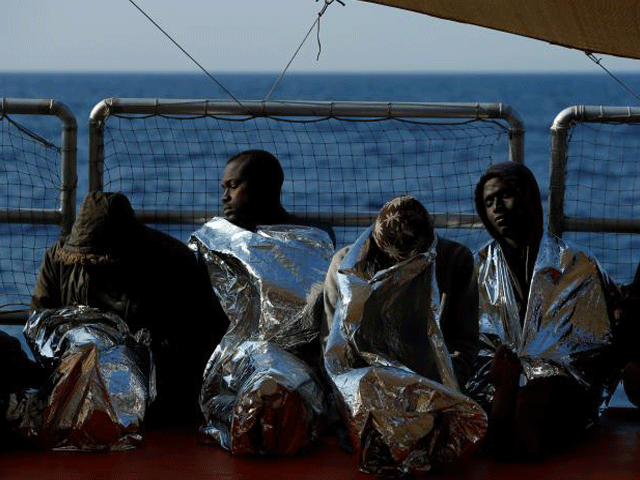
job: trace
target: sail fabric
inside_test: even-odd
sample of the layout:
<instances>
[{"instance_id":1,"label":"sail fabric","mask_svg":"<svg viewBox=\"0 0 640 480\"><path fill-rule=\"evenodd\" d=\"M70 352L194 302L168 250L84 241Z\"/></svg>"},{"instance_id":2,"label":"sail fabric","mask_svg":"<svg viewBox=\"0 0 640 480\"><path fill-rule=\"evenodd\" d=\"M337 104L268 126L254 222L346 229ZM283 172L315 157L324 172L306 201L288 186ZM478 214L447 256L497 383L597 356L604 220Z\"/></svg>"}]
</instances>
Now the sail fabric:
<instances>
[{"instance_id":1,"label":"sail fabric","mask_svg":"<svg viewBox=\"0 0 640 480\"><path fill-rule=\"evenodd\" d=\"M636 0L618 0L614 2L606 2L595 0L535 0L531 1L515 0L488 0L478 1L456 0L362 0L368 2L410 10L441 18L490 28L589 52L601 53L630 58L640 58L640 39L637 34L640 26L640 2Z\"/></svg>"}]
</instances>

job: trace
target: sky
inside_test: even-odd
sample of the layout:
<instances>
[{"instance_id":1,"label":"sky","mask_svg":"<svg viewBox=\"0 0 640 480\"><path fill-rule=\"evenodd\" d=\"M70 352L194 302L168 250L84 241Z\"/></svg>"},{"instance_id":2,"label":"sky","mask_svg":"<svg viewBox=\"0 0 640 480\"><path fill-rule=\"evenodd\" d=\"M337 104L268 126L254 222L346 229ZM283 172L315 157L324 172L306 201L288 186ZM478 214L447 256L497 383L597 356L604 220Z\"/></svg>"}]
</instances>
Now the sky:
<instances>
[{"instance_id":1,"label":"sky","mask_svg":"<svg viewBox=\"0 0 640 480\"><path fill-rule=\"evenodd\" d=\"M522 37L356 0L343 0L344 6L334 0L320 19L319 42L317 29L311 33L288 69L292 72L545 72L596 72L600 69L581 52ZM194 72L200 69L162 33L128 0L0 0L0 70L17 72L48 71L80 72L85 71L141 71ZM210 72L281 72L292 58L325 3L321 0L133 0L204 68ZM600 55L605 66L612 71L640 71L640 61Z\"/></svg>"}]
</instances>

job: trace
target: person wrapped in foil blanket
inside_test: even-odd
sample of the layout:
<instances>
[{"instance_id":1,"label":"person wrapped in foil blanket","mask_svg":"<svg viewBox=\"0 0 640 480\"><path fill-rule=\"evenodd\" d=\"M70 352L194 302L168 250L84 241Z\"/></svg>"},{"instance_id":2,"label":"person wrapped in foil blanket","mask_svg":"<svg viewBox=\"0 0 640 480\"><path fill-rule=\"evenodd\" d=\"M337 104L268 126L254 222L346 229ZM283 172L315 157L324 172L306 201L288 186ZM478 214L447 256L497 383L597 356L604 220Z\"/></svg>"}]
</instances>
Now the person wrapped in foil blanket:
<instances>
[{"instance_id":1,"label":"person wrapped in foil blanket","mask_svg":"<svg viewBox=\"0 0 640 480\"><path fill-rule=\"evenodd\" d=\"M550 448L562 445L597 420L599 406L609 394L616 368L613 347L615 328L611 305L617 290L595 258L562 240L543 232L540 194L534 175L523 165L508 162L491 166L478 181L475 199L477 210L486 228L494 238L476 254L480 299L481 344L476 372L466 386L470 394L490 412L493 448L497 456L538 455Z\"/></svg>"},{"instance_id":2,"label":"person wrapped in foil blanket","mask_svg":"<svg viewBox=\"0 0 640 480\"><path fill-rule=\"evenodd\" d=\"M461 392L458 386L470 372L464 365L473 364L477 347L477 291L471 253L466 247L436 235L426 209L414 197L393 198L383 206L374 225L362 233L354 244L339 251L333 259L325 284L325 308L330 326L325 349L325 367L336 393L361 471L386 475L416 474L463 460L480 445L487 429L487 417L481 407ZM453 369L452 356L460 368ZM449 347L456 349L451 356Z\"/></svg>"},{"instance_id":3,"label":"person wrapped in foil blanket","mask_svg":"<svg viewBox=\"0 0 640 480\"><path fill-rule=\"evenodd\" d=\"M135 447L142 440L141 431L147 408L155 397L155 374L148 342L148 332L140 331L137 339L132 336L125 322L115 314L84 306L75 306L61 309L47 309L33 314L26 324L24 333L37 362L51 375L40 388L23 397L16 397L15 404L10 408L8 417L16 422L16 428L25 436L46 447L62 450L96 451L101 450L124 450Z\"/></svg>"},{"instance_id":4,"label":"person wrapped in foil blanket","mask_svg":"<svg viewBox=\"0 0 640 480\"><path fill-rule=\"evenodd\" d=\"M201 255L208 267L212 286L230 322L229 328L207 364L204 374L200 401L205 420L203 431L211 436L224 448L235 454L294 454L311 445L321 432L324 424L325 403L322 389L314 371L321 355L318 340L322 284L333 250L332 241L326 232L314 227L291 225L258 226L252 231L236 225L223 218L213 218L191 236L190 245Z\"/></svg>"},{"instance_id":5,"label":"person wrapped in foil blanket","mask_svg":"<svg viewBox=\"0 0 640 480\"><path fill-rule=\"evenodd\" d=\"M51 378L40 387L40 395L47 403L47 416L42 432L36 426L32 432L47 446L93 450L129 448L140 435L143 418L148 423L194 422L198 413L199 376L216 344L216 307L205 267L185 244L164 233L146 226L137 219L128 198L121 193L94 191L86 196L69 235L62 237L46 251L33 292L27 333L31 338L34 355L45 363ZM147 409L156 388L141 387L152 380L147 377L156 369L157 400ZM18 406L14 413L32 411ZM125 397L126 381L132 382ZM133 342L133 337L143 342L143 346ZM150 365L149 348L154 359Z\"/></svg>"}]
</instances>

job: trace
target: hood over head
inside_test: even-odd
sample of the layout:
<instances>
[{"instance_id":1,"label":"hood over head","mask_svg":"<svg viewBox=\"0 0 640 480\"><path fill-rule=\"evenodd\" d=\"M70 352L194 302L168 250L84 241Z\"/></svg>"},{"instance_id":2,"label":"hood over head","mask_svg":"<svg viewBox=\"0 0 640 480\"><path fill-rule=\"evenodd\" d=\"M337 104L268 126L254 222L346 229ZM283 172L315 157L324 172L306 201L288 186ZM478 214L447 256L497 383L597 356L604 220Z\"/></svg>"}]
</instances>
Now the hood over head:
<instances>
[{"instance_id":1,"label":"hood over head","mask_svg":"<svg viewBox=\"0 0 640 480\"><path fill-rule=\"evenodd\" d=\"M520 196L531 221L528 223L530 230L527 235L529 245L537 247L543 234L543 212L539 188L534 175L525 165L513 162L506 162L491 165L482 175L475 189L475 201L476 209L485 227L495 240L502 241L502 236L494 227L489 220L487 214L483 196L484 186L490 179L497 178L512 186Z\"/></svg>"},{"instance_id":2,"label":"hood over head","mask_svg":"<svg viewBox=\"0 0 640 480\"><path fill-rule=\"evenodd\" d=\"M72 227L71 232L63 243L62 248L58 250L58 259L64 263L113 263L131 255L130 249L135 246L144 229L143 225L136 219L134 211L127 197L121 193L95 191L88 194L84 200L77 218Z\"/></svg>"}]
</instances>

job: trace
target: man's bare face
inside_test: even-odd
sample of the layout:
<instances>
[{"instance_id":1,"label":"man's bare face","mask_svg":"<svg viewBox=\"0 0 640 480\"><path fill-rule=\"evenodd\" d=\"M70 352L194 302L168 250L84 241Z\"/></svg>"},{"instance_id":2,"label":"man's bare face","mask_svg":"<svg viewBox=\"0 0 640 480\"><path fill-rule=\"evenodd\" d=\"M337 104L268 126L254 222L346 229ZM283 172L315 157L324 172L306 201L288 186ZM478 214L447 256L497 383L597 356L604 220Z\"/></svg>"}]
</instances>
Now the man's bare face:
<instances>
[{"instance_id":1,"label":"man's bare face","mask_svg":"<svg viewBox=\"0 0 640 480\"><path fill-rule=\"evenodd\" d=\"M527 231L526 226L525 210L521 196L511 185L498 178L491 178L485 184L483 190L483 197L484 205L488 220L494 228L507 242L510 246L515 247L523 246L523 242L526 238ZM528 220L533 223L533 218Z\"/></svg>"},{"instance_id":2,"label":"man's bare face","mask_svg":"<svg viewBox=\"0 0 640 480\"><path fill-rule=\"evenodd\" d=\"M244 172L245 162L241 157L227 164L221 184L222 194L223 211L226 219L238 226L245 228L251 228L251 219L254 213L252 206L251 190L248 179Z\"/></svg>"}]
</instances>

